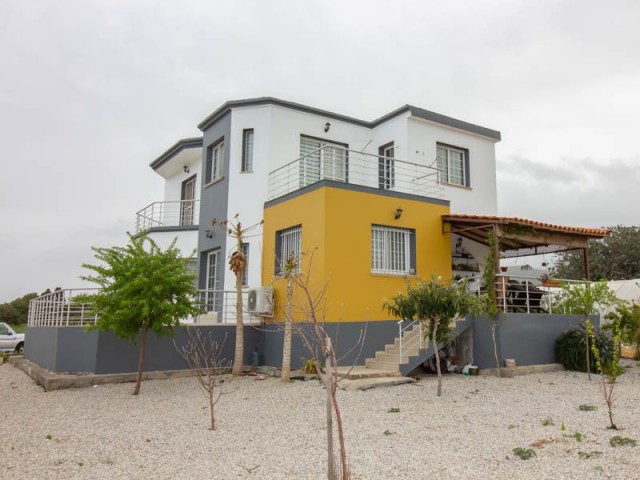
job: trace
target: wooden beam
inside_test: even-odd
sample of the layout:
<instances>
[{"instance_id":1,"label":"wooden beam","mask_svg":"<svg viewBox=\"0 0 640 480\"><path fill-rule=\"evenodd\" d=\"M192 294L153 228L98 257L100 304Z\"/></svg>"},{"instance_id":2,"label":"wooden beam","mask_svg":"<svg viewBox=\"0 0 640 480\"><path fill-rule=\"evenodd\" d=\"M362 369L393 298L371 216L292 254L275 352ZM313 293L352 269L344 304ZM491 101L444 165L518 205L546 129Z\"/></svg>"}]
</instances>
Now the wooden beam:
<instances>
[{"instance_id":1,"label":"wooden beam","mask_svg":"<svg viewBox=\"0 0 640 480\"><path fill-rule=\"evenodd\" d=\"M505 232L503 228L496 225L500 235L502 238L515 240L524 243L530 243L536 245L559 245L582 249L587 247L588 243L588 237L583 237L564 233L548 232L520 233Z\"/></svg>"}]
</instances>

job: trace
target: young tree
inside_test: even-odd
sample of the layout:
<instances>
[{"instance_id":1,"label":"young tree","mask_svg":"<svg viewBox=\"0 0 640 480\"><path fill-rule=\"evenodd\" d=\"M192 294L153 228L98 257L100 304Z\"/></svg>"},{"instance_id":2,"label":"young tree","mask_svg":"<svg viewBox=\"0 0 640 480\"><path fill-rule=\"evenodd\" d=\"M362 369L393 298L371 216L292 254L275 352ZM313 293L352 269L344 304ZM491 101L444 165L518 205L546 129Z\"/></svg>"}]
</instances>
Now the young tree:
<instances>
[{"instance_id":1,"label":"young tree","mask_svg":"<svg viewBox=\"0 0 640 480\"><path fill-rule=\"evenodd\" d=\"M221 345L218 344L210 331L208 336L204 336L198 327L194 329L188 328L189 340L181 348L175 347L178 351L195 375L195 378L208 399L210 414L210 430L215 430L215 406L223 393L219 388L221 381L220 377L228 367L228 365L221 356L224 344L224 339Z\"/></svg>"},{"instance_id":2,"label":"young tree","mask_svg":"<svg viewBox=\"0 0 640 480\"><path fill-rule=\"evenodd\" d=\"M129 234L129 243L124 247L92 248L99 265L84 264L83 267L92 270L94 274L80 277L85 280L98 284L101 288L96 294L86 296L85 301L92 304L97 318L96 329L112 331L119 338L133 342L140 336L137 379L133 394L138 396L144 365L144 351L149 330L159 335L173 335L173 328L179 324L179 320L202 312L191 303L197 294L194 284L194 278L187 268L188 259L182 258L174 242L165 250L160 249L156 243L144 236L135 238Z\"/></svg>"},{"instance_id":3,"label":"young tree","mask_svg":"<svg viewBox=\"0 0 640 480\"><path fill-rule=\"evenodd\" d=\"M496 276L496 265L494 260L496 245L493 233L489 233L488 238L489 252L486 258L483 274L483 279L485 286L485 292L479 298L475 308L481 313L485 315L491 330L497 376L501 378L501 371L500 360L498 354L496 334L498 325L504 320L504 314L498 306L497 301Z\"/></svg>"},{"instance_id":4,"label":"young tree","mask_svg":"<svg viewBox=\"0 0 640 480\"><path fill-rule=\"evenodd\" d=\"M281 382L290 382L291 364L292 332L293 316L292 310L293 302L293 290L298 267L296 255L292 251L287 257L283 268L284 276L287 282L287 301L285 313L285 322L283 344L283 356L281 374Z\"/></svg>"},{"instance_id":5,"label":"young tree","mask_svg":"<svg viewBox=\"0 0 640 480\"><path fill-rule=\"evenodd\" d=\"M559 302L558 307L568 312L583 315L586 327L585 332L585 340L586 362L588 377L590 381L591 379L589 336L588 332L591 325L589 315L598 314L598 308L605 308L616 305L620 302L604 281L592 283L584 281L584 283L564 284Z\"/></svg>"},{"instance_id":6,"label":"young tree","mask_svg":"<svg viewBox=\"0 0 640 480\"><path fill-rule=\"evenodd\" d=\"M612 323L613 337L613 344L614 346L611 359L603 359L600 351L597 346L594 329L590 323L587 324L588 335L591 340L591 350L598 368L601 373L602 387L602 391L605 402L608 408L608 413L610 424L609 429L617 430L618 429L613 420L614 388L618 378L624 371L619 363L620 341L620 327L617 320Z\"/></svg>"},{"instance_id":7,"label":"young tree","mask_svg":"<svg viewBox=\"0 0 640 480\"><path fill-rule=\"evenodd\" d=\"M391 315L403 320L418 320L423 326L425 338L428 342L430 336L436 359L436 368L438 376L437 396L441 396L442 384L442 374L440 366L439 343L447 342L452 330L452 323L455 318L466 315L474 307L475 299L467 290L466 282L454 282L446 286L439 277L427 282L420 282L414 287L409 285L406 292L400 292L392 298L391 302L384 302L384 307Z\"/></svg>"},{"instance_id":8,"label":"young tree","mask_svg":"<svg viewBox=\"0 0 640 480\"><path fill-rule=\"evenodd\" d=\"M328 480L348 480L350 477L342 415L337 396L337 391L340 380L338 376L338 357L332 341L325 327L325 319L323 307L328 283L324 284L318 291L313 291L310 285L310 276L296 270L296 274L291 276L293 281L292 285L301 293L302 301L295 305L293 301L289 304L304 315L306 322L294 322L291 317L289 323L303 343L314 363L316 372L326 390L327 398L326 410L327 432ZM340 460L336 461L333 442L333 415L335 416L339 444ZM349 355L359 348L356 358L360 355L366 332L361 332L359 339L345 355ZM313 253L309 253L308 271L312 271ZM287 314L291 315L292 308L287 308ZM324 358L325 368L321 367Z\"/></svg>"},{"instance_id":9,"label":"young tree","mask_svg":"<svg viewBox=\"0 0 640 480\"><path fill-rule=\"evenodd\" d=\"M234 361L232 371L233 376L239 376L243 374L244 366L244 343L243 301L242 290L244 273L248 266L248 260L243 252L244 241L248 233L262 225L262 221L249 227L243 227L239 219L239 215L235 214L235 223L228 220L224 220L219 222L214 218L212 221L212 226L218 225L226 231L228 235L236 241L236 251L230 255L229 263L230 269L234 274L236 278L236 335Z\"/></svg>"}]
</instances>

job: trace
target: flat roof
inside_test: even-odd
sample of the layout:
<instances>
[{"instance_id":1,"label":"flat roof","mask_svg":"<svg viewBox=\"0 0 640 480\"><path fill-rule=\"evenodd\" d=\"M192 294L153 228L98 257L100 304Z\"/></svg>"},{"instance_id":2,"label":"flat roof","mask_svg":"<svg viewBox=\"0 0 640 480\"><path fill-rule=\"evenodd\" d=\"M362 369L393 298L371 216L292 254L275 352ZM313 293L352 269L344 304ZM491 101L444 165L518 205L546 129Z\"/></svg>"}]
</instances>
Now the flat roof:
<instances>
[{"instance_id":1,"label":"flat roof","mask_svg":"<svg viewBox=\"0 0 640 480\"><path fill-rule=\"evenodd\" d=\"M373 121L367 121L308 106L301 104L271 97L261 97L257 98L227 101L197 125L200 130L204 130L214 123L233 108L262 105L268 104L305 112L369 128L373 128L403 113L409 112L411 116L453 128L462 130L489 138L496 141L501 141L501 132L460 120L407 104Z\"/></svg>"},{"instance_id":2,"label":"flat roof","mask_svg":"<svg viewBox=\"0 0 640 480\"><path fill-rule=\"evenodd\" d=\"M196 137L194 138L188 138L179 140L162 154L150 163L151 168L156 170L165 163L172 159L182 151L189 148L195 148L202 147L203 143L203 137Z\"/></svg>"}]
</instances>

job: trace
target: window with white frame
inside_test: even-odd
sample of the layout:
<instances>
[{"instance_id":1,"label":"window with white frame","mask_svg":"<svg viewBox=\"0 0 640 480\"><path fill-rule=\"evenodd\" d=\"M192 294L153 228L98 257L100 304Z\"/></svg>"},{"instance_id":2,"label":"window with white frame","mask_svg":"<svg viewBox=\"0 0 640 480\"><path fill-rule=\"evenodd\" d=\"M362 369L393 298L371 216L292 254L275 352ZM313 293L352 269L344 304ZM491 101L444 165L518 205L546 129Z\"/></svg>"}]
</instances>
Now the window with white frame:
<instances>
[{"instance_id":1,"label":"window with white frame","mask_svg":"<svg viewBox=\"0 0 640 480\"><path fill-rule=\"evenodd\" d=\"M347 168L347 155L345 146L314 138L301 136L300 141L300 185L303 186L309 185L322 179L326 179L346 182Z\"/></svg>"},{"instance_id":2,"label":"window with white frame","mask_svg":"<svg viewBox=\"0 0 640 480\"><path fill-rule=\"evenodd\" d=\"M206 294L205 298L206 308L207 311L215 311L218 303L215 298L218 294L218 265L219 251L208 252L207 259L207 271Z\"/></svg>"},{"instance_id":3,"label":"window with white frame","mask_svg":"<svg viewBox=\"0 0 640 480\"><path fill-rule=\"evenodd\" d=\"M244 254L246 262L246 266L243 272L242 285L242 286L246 286L245 287L249 285L248 279L249 257L249 252L250 248L248 243L243 243L242 246L242 253Z\"/></svg>"},{"instance_id":4,"label":"window with white frame","mask_svg":"<svg viewBox=\"0 0 640 480\"><path fill-rule=\"evenodd\" d=\"M379 153L381 156L379 160L379 181L378 179L379 188L387 190L394 189L395 185L395 171L394 154L395 150L393 141L390 143L379 148Z\"/></svg>"},{"instance_id":5,"label":"window with white frame","mask_svg":"<svg viewBox=\"0 0 640 480\"><path fill-rule=\"evenodd\" d=\"M411 229L397 228L378 225L372 225L371 232L371 269L372 273L394 274L415 274L415 241L411 238L416 232Z\"/></svg>"},{"instance_id":6,"label":"window with white frame","mask_svg":"<svg viewBox=\"0 0 640 480\"><path fill-rule=\"evenodd\" d=\"M300 272L301 251L302 241L301 243L302 228L300 225L282 230L276 232L276 258L275 271L276 275L280 276L285 274L285 269L288 261L293 261L295 265L295 271Z\"/></svg>"},{"instance_id":7,"label":"window with white frame","mask_svg":"<svg viewBox=\"0 0 640 480\"><path fill-rule=\"evenodd\" d=\"M445 183L463 186L469 186L469 180L467 160L468 153L466 150L445 145L437 144L437 163L439 171L439 175L440 183Z\"/></svg>"},{"instance_id":8,"label":"window with white frame","mask_svg":"<svg viewBox=\"0 0 640 480\"><path fill-rule=\"evenodd\" d=\"M253 162L254 140L254 129L245 129L243 132L243 148L242 159L241 172L253 172Z\"/></svg>"},{"instance_id":9,"label":"window with white frame","mask_svg":"<svg viewBox=\"0 0 640 480\"><path fill-rule=\"evenodd\" d=\"M224 155L224 141L220 141L209 148L207 173L206 182L208 183L213 182L223 177Z\"/></svg>"}]
</instances>

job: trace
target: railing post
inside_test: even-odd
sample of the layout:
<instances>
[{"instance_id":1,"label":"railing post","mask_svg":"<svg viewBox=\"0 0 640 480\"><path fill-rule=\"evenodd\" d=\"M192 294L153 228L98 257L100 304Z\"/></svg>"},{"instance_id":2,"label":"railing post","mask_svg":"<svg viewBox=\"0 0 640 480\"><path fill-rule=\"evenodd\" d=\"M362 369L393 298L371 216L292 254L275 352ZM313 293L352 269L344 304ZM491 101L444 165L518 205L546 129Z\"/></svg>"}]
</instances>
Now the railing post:
<instances>
[{"instance_id":1,"label":"railing post","mask_svg":"<svg viewBox=\"0 0 640 480\"><path fill-rule=\"evenodd\" d=\"M399 334L399 361L401 361L402 357L402 345L403 341L402 336L403 336L402 329L402 321L400 321L398 322Z\"/></svg>"},{"instance_id":2,"label":"railing post","mask_svg":"<svg viewBox=\"0 0 640 480\"><path fill-rule=\"evenodd\" d=\"M505 278L504 276L501 277L502 283L503 305L503 311L506 312L507 312L506 290L506 285Z\"/></svg>"},{"instance_id":3,"label":"railing post","mask_svg":"<svg viewBox=\"0 0 640 480\"><path fill-rule=\"evenodd\" d=\"M525 282L526 299L527 313L530 313L530 309L529 290L529 283L530 282L526 281Z\"/></svg>"}]
</instances>

